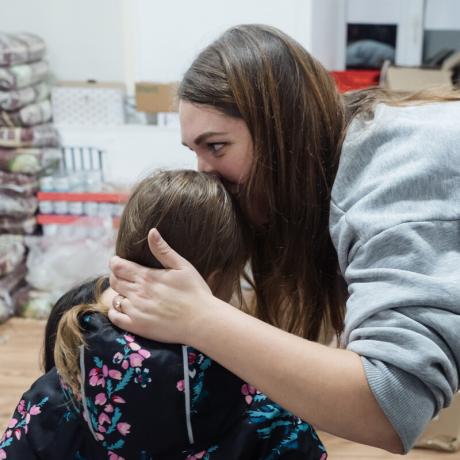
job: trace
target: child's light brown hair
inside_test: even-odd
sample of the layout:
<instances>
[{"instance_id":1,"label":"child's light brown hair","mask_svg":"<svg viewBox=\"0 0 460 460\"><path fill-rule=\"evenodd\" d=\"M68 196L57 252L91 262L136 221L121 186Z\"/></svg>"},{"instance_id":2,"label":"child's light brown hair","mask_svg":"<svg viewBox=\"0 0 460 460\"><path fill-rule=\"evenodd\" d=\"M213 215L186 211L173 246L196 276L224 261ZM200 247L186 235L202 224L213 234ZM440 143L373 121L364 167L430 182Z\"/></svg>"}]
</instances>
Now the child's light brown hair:
<instances>
[{"instance_id":1,"label":"child's light brown hair","mask_svg":"<svg viewBox=\"0 0 460 460\"><path fill-rule=\"evenodd\" d=\"M238 210L232 198L217 177L204 173L188 170L156 172L140 182L131 194L122 215L116 243L116 254L121 257L151 268L161 268L160 264L154 257L149 248L147 238L149 230L155 227L172 248L194 265L201 275L208 280L212 277L212 287L214 294L221 288L231 286L241 302L241 294L239 281L248 258L247 237ZM69 385L76 395L79 391L78 347L84 343L80 322L82 315L93 312L107 314L108 308L99 302L101 290L96 288L95 304L79 305L73 307L63 314L58 324L54 353L55 364L64 382Z\"/></svg>"}]
</instances>

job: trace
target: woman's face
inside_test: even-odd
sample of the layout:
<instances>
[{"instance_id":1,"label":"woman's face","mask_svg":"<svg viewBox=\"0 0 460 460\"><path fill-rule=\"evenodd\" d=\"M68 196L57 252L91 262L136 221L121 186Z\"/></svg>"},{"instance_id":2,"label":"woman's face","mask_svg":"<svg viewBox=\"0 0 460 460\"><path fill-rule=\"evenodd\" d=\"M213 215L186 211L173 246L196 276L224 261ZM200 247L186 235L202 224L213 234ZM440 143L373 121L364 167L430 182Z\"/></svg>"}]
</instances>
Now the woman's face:
<instances>
[{"instance_id":1,"label":"woman's face","mask_svg":"<svg viewBox=\"0 0 460 460\"><path fill-rule=\"evenodd\" d=\"M236 191L239 185L243 185L248 177L253 157L253 145L250 133L245 122L241 119L228 116L210 106L181 101L179 107L182 143L194 152L197 159L199 171L215 174L224 180L229 187L230 191Z\"/></svg>"}]
</instances>

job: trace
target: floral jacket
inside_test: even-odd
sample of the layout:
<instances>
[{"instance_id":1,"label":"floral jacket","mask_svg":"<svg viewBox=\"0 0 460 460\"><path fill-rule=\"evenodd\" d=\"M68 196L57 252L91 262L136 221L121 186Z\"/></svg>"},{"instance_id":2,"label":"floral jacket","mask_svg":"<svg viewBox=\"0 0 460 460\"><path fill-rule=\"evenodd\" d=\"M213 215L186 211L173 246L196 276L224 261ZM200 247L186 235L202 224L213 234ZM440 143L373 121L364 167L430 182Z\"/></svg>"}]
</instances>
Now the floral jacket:
<instances>
[{"instance_id":1,"label":"floral jacket","mask_svg":"<svg viewBox=\"0 0 460 460\"><path fill-rule=\"evenodd\" d=\"M94 314L83 317L87 346L80 348L81 393L75 398L60 379L55 369L40 377L23 396L0 441L0 460L64 460L164 460L297 459L326 460L327 454L312 426L289 413L199 351L186 346L158 343L134 336L115 327L102 315Z\"/></svg>"}]
</instances>

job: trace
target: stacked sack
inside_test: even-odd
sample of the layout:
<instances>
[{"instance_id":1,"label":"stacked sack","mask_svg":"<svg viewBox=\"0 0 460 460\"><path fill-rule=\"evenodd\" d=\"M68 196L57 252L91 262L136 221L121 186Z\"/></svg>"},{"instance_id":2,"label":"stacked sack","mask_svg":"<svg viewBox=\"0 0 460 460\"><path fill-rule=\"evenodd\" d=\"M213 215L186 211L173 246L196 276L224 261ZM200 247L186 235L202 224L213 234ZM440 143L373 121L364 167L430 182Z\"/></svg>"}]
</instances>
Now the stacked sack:
<instances>
[{"instance_id":1,"label":"stacked sack","mask_svg":"<svg viewBox=\"0 0 460 460\"><path fill-rule=\"evenodd\" d=\"M38 176L43 172L52 169L57 166L61 158L59 135L57 131L50 123L52 116L50 99L49 72L48 63L43 60L46 50L45 41L34 35L25 33L15 34L0 33L0 323L13 313L14 293L24 288L26 269L24 235L33 234L36 228L35 214L37 209Z\"/></svg>"}]
</instances>

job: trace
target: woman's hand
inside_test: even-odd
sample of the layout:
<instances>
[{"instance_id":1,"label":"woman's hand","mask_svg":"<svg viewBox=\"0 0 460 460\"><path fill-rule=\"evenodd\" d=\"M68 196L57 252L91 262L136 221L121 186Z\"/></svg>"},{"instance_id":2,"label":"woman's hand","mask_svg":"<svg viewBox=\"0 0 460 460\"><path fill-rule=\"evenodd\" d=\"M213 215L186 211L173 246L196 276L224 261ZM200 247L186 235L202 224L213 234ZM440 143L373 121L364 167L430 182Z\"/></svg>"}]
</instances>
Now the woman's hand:
<instances>
[{"instance_id":1,"label":"woman's hand","mask_svg":"<svg viewBox=\"0 0 460 460\"><path fill-rule=\"evenodd\" d=\"M150 269L115 256L110 263L111 272L110 279L110 285L119 295L114 298L113 304L108 313L109 319L118 327L144 337L158 341L191 344L190 339L195 321L200 315L214 300L211 290L205 281L192 265L173 250L169 246L161 237L157 229L152 229L148 236L148 241L151 252L166 269Z\"/></svg>"}]
</instances>

